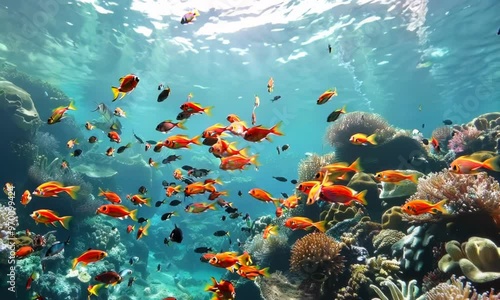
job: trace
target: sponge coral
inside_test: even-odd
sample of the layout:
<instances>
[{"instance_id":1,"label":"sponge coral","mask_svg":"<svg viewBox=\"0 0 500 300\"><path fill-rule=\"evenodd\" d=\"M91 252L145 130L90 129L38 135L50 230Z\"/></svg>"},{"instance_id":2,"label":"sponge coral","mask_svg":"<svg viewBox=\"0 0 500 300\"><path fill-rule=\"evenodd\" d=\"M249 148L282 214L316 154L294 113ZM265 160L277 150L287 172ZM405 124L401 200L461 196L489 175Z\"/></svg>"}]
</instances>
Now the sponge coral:
<instances>
[{"instance_id":1,"label":"sponge coral","mask_svg":"<svg viewBox=\"0 0 500 300\"><path fill-rule=\"evenodd\" d=\"M311 233L296 241L292 249L290 263L291 265L290 270L294 272L301 272L317 280L323 280L333 275L340 275L344 268L344 258L340 254L343 245L332 238L323 233L315 232L316 233Z\"/></svg>"}]
</instances>

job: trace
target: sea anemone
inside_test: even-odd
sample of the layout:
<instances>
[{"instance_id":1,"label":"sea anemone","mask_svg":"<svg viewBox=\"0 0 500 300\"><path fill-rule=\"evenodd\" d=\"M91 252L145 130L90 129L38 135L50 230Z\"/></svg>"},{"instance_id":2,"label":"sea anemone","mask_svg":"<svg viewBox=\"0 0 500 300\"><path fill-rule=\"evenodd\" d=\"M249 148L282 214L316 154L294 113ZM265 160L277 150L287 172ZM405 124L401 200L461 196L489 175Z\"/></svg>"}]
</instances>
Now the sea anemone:
<instances>
[{"instance_id":1,"label":"sea anemone","mask_svg":"<svg viewBox=\"0 0 500 300\"><path fill-rule=\"evenodd\" d=\"M448 149L454 151L457 155L470 154L480 149L480 145L482 141L478 139L483 132L472 126L466 128L459 131L455 131L454 136L449 140L448 145Z\"/></svg>"}]
</instances>

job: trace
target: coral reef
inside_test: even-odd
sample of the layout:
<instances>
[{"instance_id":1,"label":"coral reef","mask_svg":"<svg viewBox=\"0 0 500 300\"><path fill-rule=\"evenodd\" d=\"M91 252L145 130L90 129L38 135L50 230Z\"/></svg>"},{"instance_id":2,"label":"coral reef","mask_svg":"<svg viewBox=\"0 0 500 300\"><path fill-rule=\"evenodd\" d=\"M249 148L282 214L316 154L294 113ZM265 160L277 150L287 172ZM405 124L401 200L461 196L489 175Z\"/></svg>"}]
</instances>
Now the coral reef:
<instances>
[{"instance_id":1,"label":"coral reef","mask_svg":"<svg viewBox=\"0 0 500 300\"><path fill-rule=\"evenodd\" d=\"M369 271L374 275L375 281L380 282L388 279L392 279L395 274L399 272L400 268L400 262L394 259L389 259L385 256L379 255L375 257L370 257L366 262Z\"/></svg>"},{"instance_id":2,"label":"coral reef","mask_svg":"<svg viewBox=\"0 0 500 300\"><path fill-rule=\"evenodd\" d=\"M335 155L332 153L330 154L326 154L321 156L317 154L313 154L303 159L299 162L298 169L298 181L301 182L313 180L316 174L320 168L326 165L333 163L335 159Z\"/></svg>"},{"instance_id":3,"label":"coral reef","mask_svg":"<svg viewBox=\"0 0 500 300\"><path fill-rule=\"evenodd\" d=\"M462 277L456 278L454 274L449 281L444 283L439 284L424 295L426 300L446 300L450 299L457 300L487 300L500 299L500 293L494 295L494 291L486 292L482 294L478 294L475 289L471 286L470 282L464 283L464 278Z\"/></svg>"},{"instance_id":4,"label":"coral reef","mask_svg":"<svg viewBox=\"0 0 500 300\"><path fill-rule=\"evenodd\" d=\"M406 235L391 247L392 253L392 257L396 257L401 258L401 266L403 270L411 271L410 270L420 273L423 273L427 271L428 266L425 265L425 261L432 258L432 245L435 241L435 237L432 233L433 231L430 224L424 224L420 226L413 226L409 228Z\"/></svg>"},{"instance_id":5,"label":"coral reef","mask_svg":"<svg viewBox=\"0 0 500 300\"><path fill-rule=\"evenodd\" d=\"M17 228L19 224L17 215L16 210L8 206L4 206L0 204L0 264L6 264L9 256L10 251L15 249L11 249L9 242L10 234L11 231L9 227Z\"/></svg>"},{"instance_id":6,"label":"coral reef","mask_svg":"<svg viewBox=\"0 0 500 300\"><path fill-rule=\"evenodd\" d=\"M447 126L442 126L433 130L431 136L436 139L439 143L441 147L441 151L446 152L449 148L447 147L449 143L450 139L452 139L454 130L453 131L453 127Z\"/></svg>"},{"instance_id":7,"label":"coral reef","mask_svg":"<svg viewBox=\"0 0 500 300\"><path fill-rule=\"evenodd\" d=\"M403 213L400 206L393 206L384 212L381 219L382 227L384 229L406 230L408 229L410 225L404 220L403 219Z\"/></svg>"},{"instance_id":8,"label":"coral reef","mask_svg":"<svg viewBox=\"0 0 500 300\"><path fill-rule=\"evenodd\" d=\"M483 283L493 281L500 278L500 247L496 246L494 242L488 239L477 237L470 237L469 240L461 244L456 241L451 241L446 243L445 247L447 254L440 259L438 265L440 270L447 272L451 272L460 268L464 275L469 279L477 283Z\"/></svg>"},{"instance_id":9,"label":"coral reef","mask_svg":"<svg viewBox=\"0 0 500 300\"><path fill-rule=\"evenodd\" d=\"M483 133L475 127L469 127L464 129L455 131L453 137L449 140L448 145L448 149L454 151L458 156L470 154L477 151L482 150L481 143L482 145L482 139L478 139Z\"/></svg>"},{"instance_id":10,"label":"coral reef","mask_svg":"<svg viewBox=\"0 0 500 300\"><path fill-rule=\"evenodd\" d=\"M294 272L299 272L313 278L313 279L321 281L328 277L340 274L344 268L343 258L340 254L342 244L323 233L314 232L316 233L311 233L296 241L291 251L290 266L290 270Z\"/></svg>"},{"instance_id":11,"label":"coral reef","mask_svg":"<svg viewBox=\"0 0 500 300\"><path fill-rule=\"evenodd\" d=\"M380 298L379 300L416 300L422 298L417 298L419 291L418 287L416 286L417 280L412 280L407 283L399 279L398 282L401 286L399 289L396 284L390 280L386 280L382 282L381 281L381 285L389 288L391 297L390 298L385 295L380 288L372 284L370 286L377 294Z\"/></svg>"},{"instance_id":12,"label":"coral reef","mask_svg":"<svg viewBox=\"0 0 500 300\"><path fill-rule=\"evenodd\" d=\"M373 237L373 245L375 248L375 254L389 254L391 248L393 244L394 244L404 237L406 234L398 230L390 229L382 229L378 234Z\"/></svg>"},{"instance_id":13,"label":"coral reef","mask_svg":"<svg viewBox=\"0 0 500 300\"><path fill-rule=\"evenodd\" d=\"M272 235L265 239L263 239L263 234L258 234L247 240L244 245L243 250L251 253L255 263L256 264L272 268L274 270L287 271L286 267L290 256L290 247L288 244L288 236L281 232L277 235Z\"/></svg>"},{"instance_id":14,"label":"coral reef","mask_svg":"<svg viewBox=\"0 0 500 300\"><path fill-rule=\"evenodd\" d=\"M340 222L344 220L353 218L358 210L355 206L351 206L343 205L339 203L332 203L329 209L323 211L320 215L320 219L326 221L325 227L328 229Z\"/></svg>"},{"instance_id":15,"label":"coral reef","mask_svg":"<svg viewBox=\"0 0 500 300\"><path fill-rule=\"evenodd\" d=\"M274 272L268 277L258 277L255 282L260 289L260 293L262 298L266 300L278 300L285 299L296 300L300 300L304 299L300 290L297 286L289 282L289 280L280 271Z\"/></svg>"}]
</instances>

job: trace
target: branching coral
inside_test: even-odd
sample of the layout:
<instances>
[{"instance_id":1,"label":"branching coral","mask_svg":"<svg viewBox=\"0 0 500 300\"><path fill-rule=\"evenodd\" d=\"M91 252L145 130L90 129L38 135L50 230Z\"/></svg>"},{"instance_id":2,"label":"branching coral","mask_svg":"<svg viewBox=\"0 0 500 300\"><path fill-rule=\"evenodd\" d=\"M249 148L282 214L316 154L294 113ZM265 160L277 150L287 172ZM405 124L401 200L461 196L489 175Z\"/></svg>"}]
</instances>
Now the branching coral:
<instances>
[{"instance_id":1,"label":"branching coral","mask_svg":"<svg viewBox=\"0 0 500 300\"><path fill-rule=\"evenodd\" d=\"M478 294L469 282L464 283L464 277L456 278L454 274L449 281L445 283L440 283L435 287L425 294L425 299L430 300L446 300L450 299L457 300L491 300L500 298L500 293L495 295L493 289L488 293Z\"/></svg>"},{"instance_id":2,"label":"branching coral","mask_svg":"<svg viewBox=\"0 0 500 300\"><path fill-rule=\"evenodd\" d=\"M367 260L367 265L369 269L375 276L375 280L379 282L388 279L392 279L392 275L395 275L400 269L400 263L396 260L392 259L388 259L387 257L380 255L376 257L372 257Z\"/></svg>"},{"instance_id":3,"label":"branching coral","mask_svg":"<svg viewBox=\"0 0 500 300\"><path fill-rule=\"evenodd\" d=\"M404 237L405 233L402 232L397 230L389 229L382 229L378 234L373 237L373 246L374 246L376 250L375 251L376 254L385 253L389 253L392 246L394 244Z\"/></svg>"},{"instance_id":4,"label":"branching coral","mask_svg":"<svg viewBox=\"0 0 500 300\"><path fill-rule=\"evenodd\" d=\"M448 126L442 126L435 129L434 129L431 136L435 138L440 144L440 145L445 146L447 145L449 140L452 138L453 132L453 128Z\"/></svg>"},{"instance_id":5,"label":"branching coral","mask_svg":"<svg viewBox=\"0 0 500 300\"><path fill-rule=\"evenodd\" d=\"M448 143L448 149L454 151L457 155L470 154L480 148L477 144L481 144L481 141L477 139L481 136L482 132L475 127L468 127L459 131L455 131L455 133Z\"/></svg>"},{"instance_id":6,"label":"branching coral","mask_svg":"<svg viewBox=\"0 0 500 300\"><path fill-rule=\"evenodd\" d=\"M296 241L292 249L290 263L291 265L290 270L294 272L300 272L320 281L332 276L338 275L344 270L344 259L340 254L343 245L332 238L323 233L315 232L316 233L311 233Z\"/></svg>"},{"instance_id":7,"label":"branching coral","mask_svg":"<svg viewBox=\"0 0 500 300\"><path fill-rule=\"evenodd\" d=\"M499 226L500 224L500 187L498 181L484 173L480 173L476 175L465 175L455 174L447 170L437 173L433 173L424 178L420 178L417 188L417 192L408 199L408 201L419 199L427 200L433 203L436 203L447 198L447 205L450 215L468 214L475 213L484 213L490 215ZM410 221L419 222L437 221L443 216L436 214L406 215L403 216Z\"/></svg>"}]
</instances>

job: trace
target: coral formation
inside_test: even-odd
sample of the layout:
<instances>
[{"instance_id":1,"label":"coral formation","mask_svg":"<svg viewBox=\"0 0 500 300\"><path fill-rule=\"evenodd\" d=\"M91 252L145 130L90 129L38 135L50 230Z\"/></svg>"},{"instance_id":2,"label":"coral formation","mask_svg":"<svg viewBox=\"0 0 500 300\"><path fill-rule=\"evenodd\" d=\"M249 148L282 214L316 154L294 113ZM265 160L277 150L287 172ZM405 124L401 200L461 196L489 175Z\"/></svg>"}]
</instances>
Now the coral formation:
<instances>
[{"instance_id":1,"label":"coral formation","mask_svg":"<svg viewBox=\"0 0 500 300\"><path fill-rule=\"evenodd\" d=\"M343 257L339 254L342 248L342 244L336 241L332 238L323 233L313 232L296 241L291 251L290 266L290 270L294 272L299 272L307 275L313 278L313 279L321 281L333 275L338 275L343 271L344 267Z\"/></svg>"},{"instance_id":2,"label":"coral formation","mask_svg":"<svg viewBox=\"0 0 500 300\"><path fill-rule=\"evenodd\" d=\"M406 235L391 247L393 257L401 257L401 266L403 270L412 270L419 273L426 271L425 267L430 267L425 265L426 258L432 257L432 245L435 241L435 236L431 233L433 232L432 227L428 224L424 224L420 226L413 226L409 228Z\"/></svg>"},{"instance_id":3,"label":"coral formation","mask_svg":"<svg viewBox=\"0 0 500 300\"><path fill-rule=\"evenodd\" d=\"M382 229L378 234L373 237L373 245L375 248L375 254L390 254L388 253L392 246L394 244L404 237L406 234L398 230L390 229Z\"/></svg>"},{"instance_id":4,"label":"coral formation","mask_svg":"<svg viewBox=\"0 0 500 300\"><path fill-rule=\"evenodd\" d=\"M268 277L259 277L255 282L260 289L261 297L267 300L282 300L280 299L300 300L304 299L300 290L297 286L290 283L286 276L284 276L281 272L274 272Z\"/></svg>"},{"instance_id":5,"label":"coral formation","mask_svg":"<svg viewBox=\"0 0 500 300\"><path fill-rule=\"evenodd\" d=\"M400 206L393 206L384 212L381 219L382 227L384 229L406 230L409 226L407 221L403 220L403 213Z\"/></svg>"},{"instance_id":6,"label":"coral formation","mask_svg":"<svg viewBox=\"0 0 500 300\"><path fill-rule=\"evenodd\" d=\"M351 206L343 205L339 203L332 203L329 209L324 211L320 215L320 219L326 221L325 227L328 229L340 222L344 220L353 218L358 210L355 206Z\"/></svg>"},{"instance_id":7,"label":"coral formation","mask_svg":"<svg viewBox=\"0 0 500 300\"><path fill-rule=\"evenodd\" d=\"M500 278L500 247L496 246L494 242L486 238L474 237L470 237L468 241L461 244L456 241L451 241L446 243L445 247L447 254L440 259L438 265L440 270L447 272L455 271L459 267L465 276L474 282L481 283L489 282Z\"/></svg>"},{"instance_id":8,"label":"coral formation","mask_svg":"<svg viewBox=\"0 0 500 300\"><path fill-rule=\"evenodd\" d=\"M412 280L407 283L399 279L398 282L401 286L399 289L396 284L390 280L381 281L381 285L389 288L391 297L387 297L378 287L372 284L370 286L377 294L380 298L379 300L390 300L388 299L397 300L416 300L421 298L417 298L419 291L418 287L416 286L417 280Z\"/></svg>"},{"instance_id":9,"label":"coral formation","mask_svg":"<svg viewBox=\"0 0 500 300\"><path fill-rule=\"evenodd\" d=\"M298 169L298 181L301 182L313 180L316 174L320 168L326 165L333 163L336 156L332 153L330 154L326 154L321 156L317 154L313 154L303 159L299 162Z\"/></svg>"},{"instance_id":10,"label":"coral formation","mask_svg":"<svg viewBox=\"0 0 500 300\"><path fill-rule=\"evenodd\" d=\"M465 282L463 277L456 278L454 274L449 281L444 283L439 284L424 295L426 300L446 300L450 299L457 300L467 300L471 299L476 300L485 300L500 299L500 293L495 294L493 290L482 294L478 294L475 289L471 286L470 282Z\"/></svg>"},{"instance_id":11,"label":"coral formation","mask_svg":"<svg viewBox=\"0 0 500 300\"><path fill-rule=\"evenodd\" d=\"M251 254L256 264L273 268L275 270L280 270L285 271L286 269L287 262L290 256L290 247L288 244L288 236L283 233L278 233L280 234L270 236L266 239L263 239L263 234L257 234L250 239L248 239L244 245L244 250Z\"/></svg>"},{"instance_id":12,"label":"coral formation","mask_svg":"<svg viewBox=\"0 0 500 300\"><path fill-rule=\"evenodd\" d=\"M449 140L448 144L448 148L456 153L456 155L462 155L471 154L474 152L481 150L481 146L482 142L481 139L477 139L481 136L482 132L475 127L468 127L459 131L457 130L455 131L453 137Z\"/></svg>"},{"instance_id":13,"label":"coral formation","mask_svg":"<svg viewBox=\"0 0 500 300\"><path fill-rule=\"evenodd\" d=\"M394 259L389 259L385 256L379 255L375 257L370 257L366 262L370 272L374 275L375 281L379 282L388 279L392 279L395 274L400 270L400 262Z\"/></svg>"}]
</instances>

